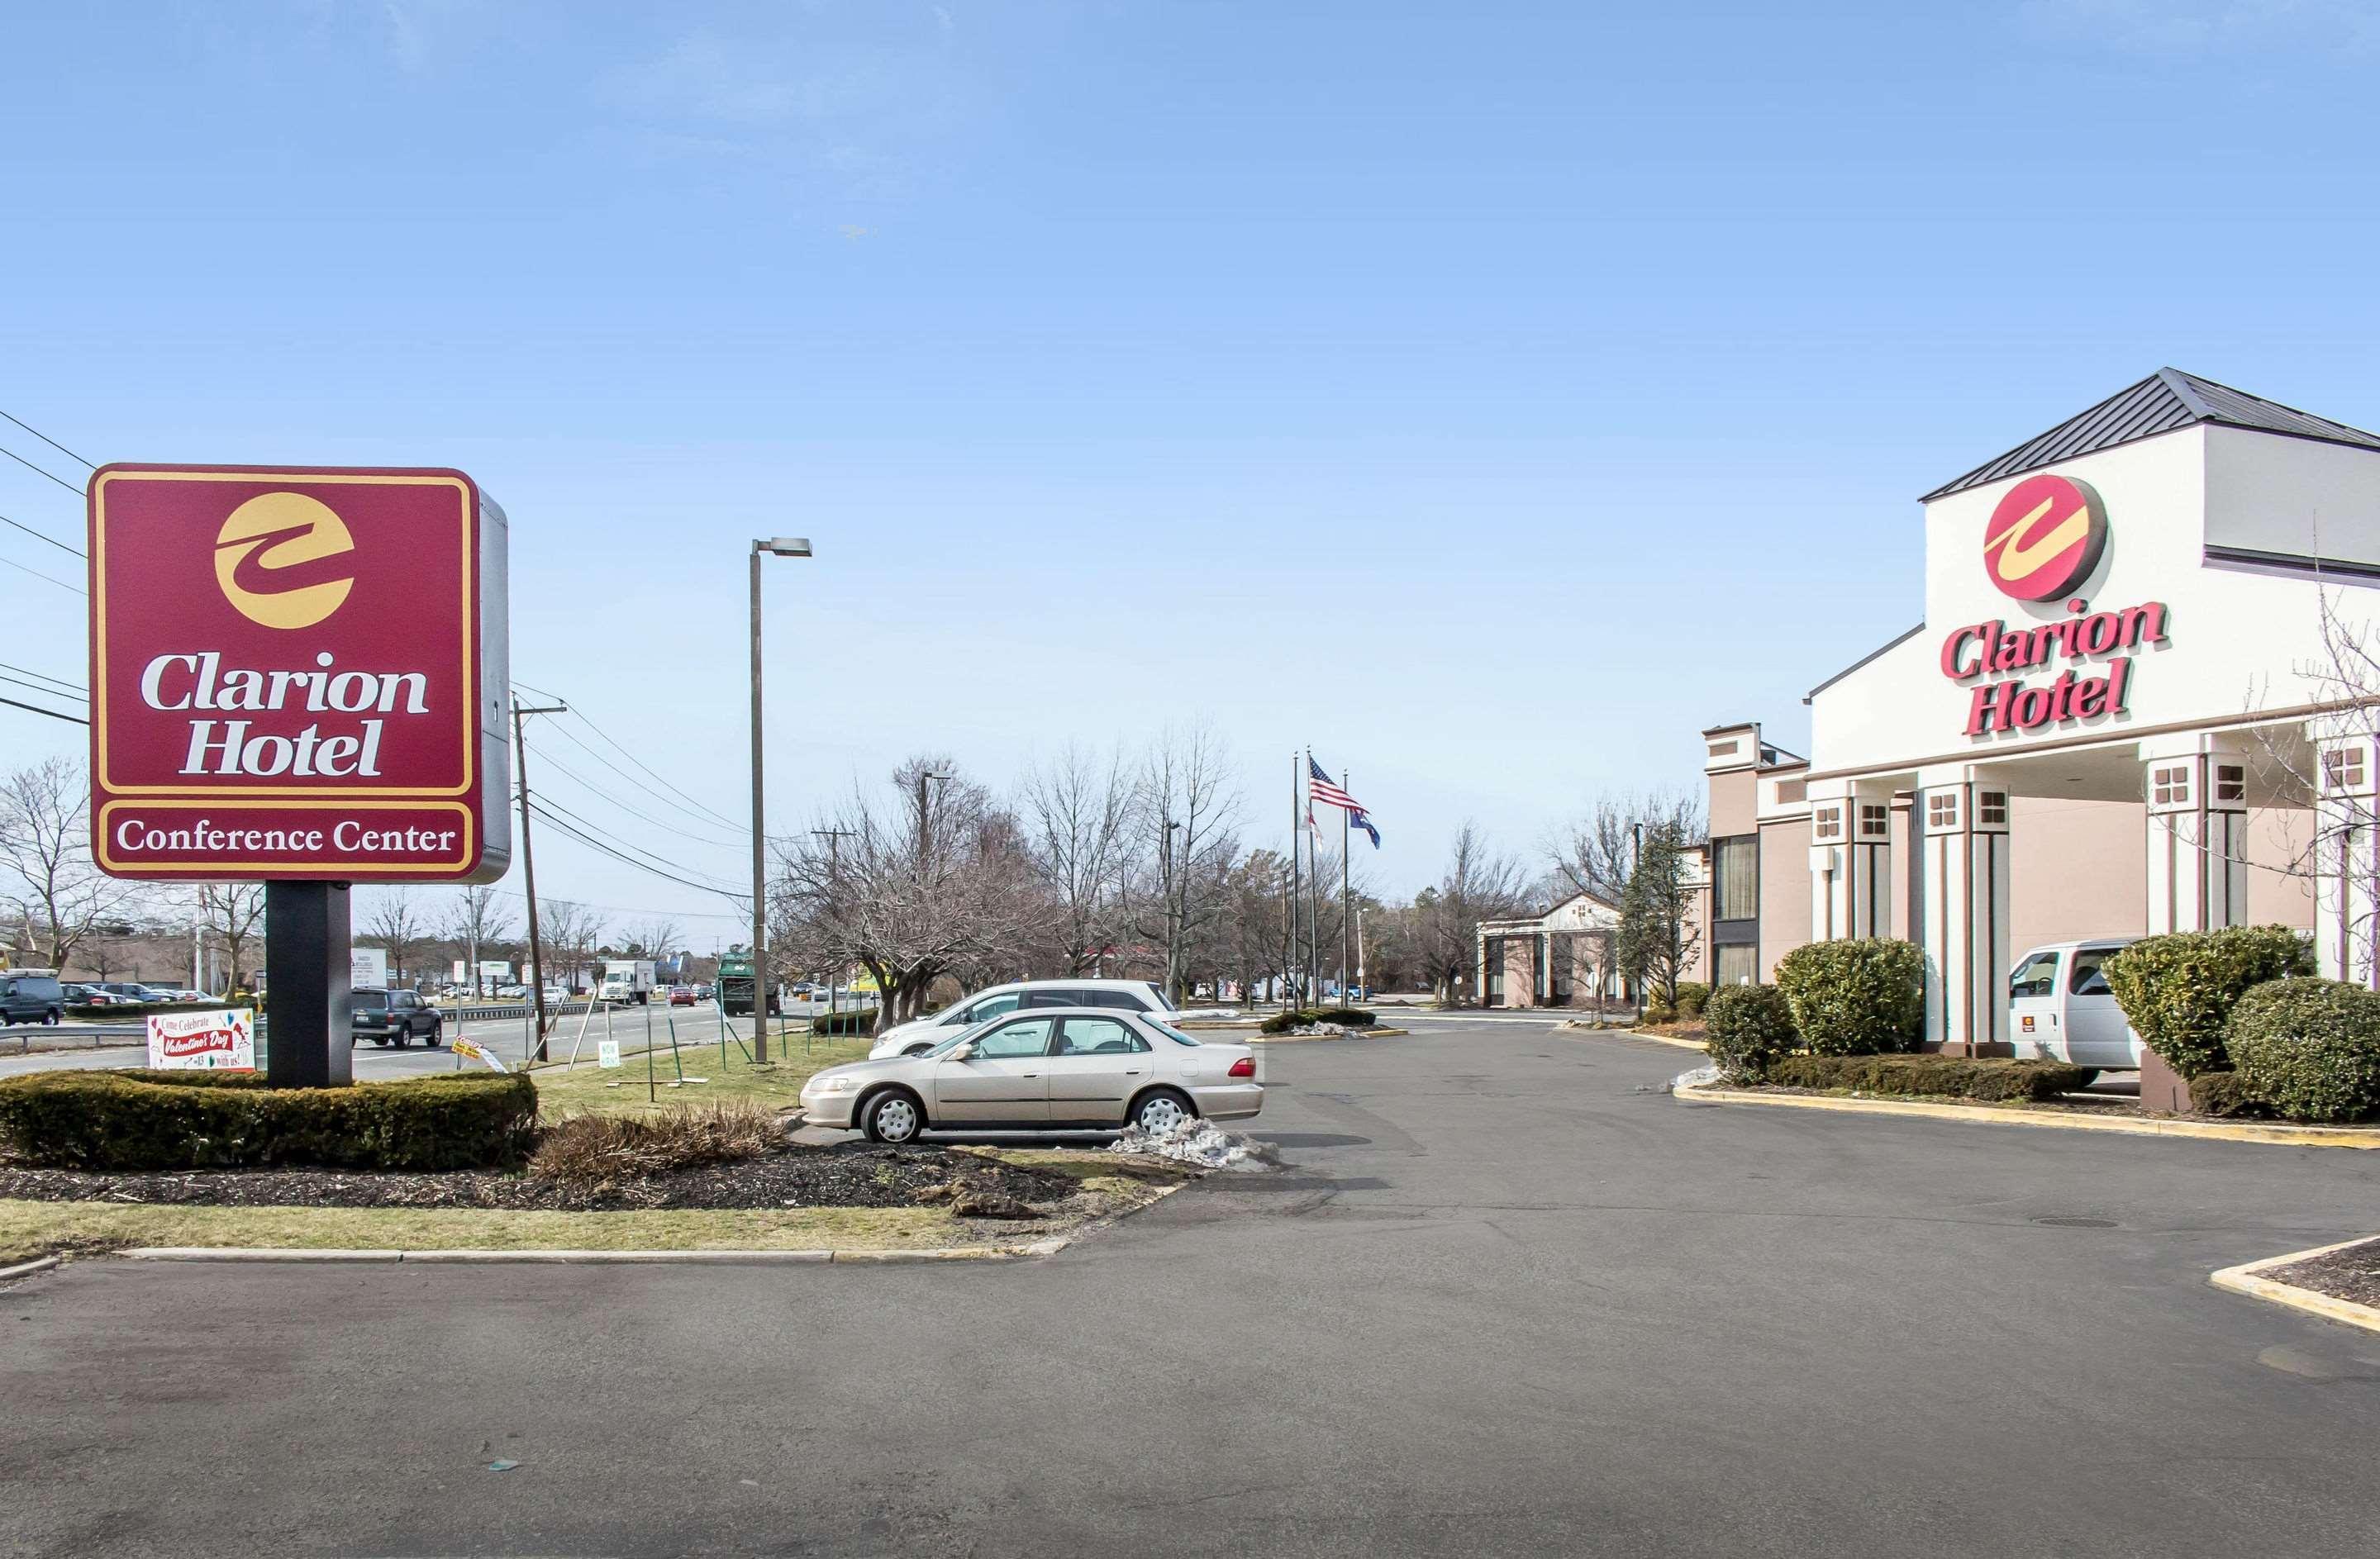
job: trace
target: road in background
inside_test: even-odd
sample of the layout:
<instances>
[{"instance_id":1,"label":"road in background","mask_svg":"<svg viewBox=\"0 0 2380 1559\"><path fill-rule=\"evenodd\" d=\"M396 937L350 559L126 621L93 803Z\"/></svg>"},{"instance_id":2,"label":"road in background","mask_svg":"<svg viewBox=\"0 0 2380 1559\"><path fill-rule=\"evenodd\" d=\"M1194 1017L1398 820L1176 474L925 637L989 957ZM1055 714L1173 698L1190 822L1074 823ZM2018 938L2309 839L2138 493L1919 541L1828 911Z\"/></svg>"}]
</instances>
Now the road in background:
<instances>
[{"instance_id":1,"label":"road in background","mask_svg":"<svg viewBox=\"0 0 2380 1559\"><path fill-rule=\"evenodd\" d=\"M1693 1058L1672 1048L1503 1020L1371 1041L1278 1045L1257 1134L1279 1144L1285 1170L1212 1177L1044 1262L883 1266L251 1266L81 1262L4 1290L0 1553L605 1553L1537 1555L2047 1559L2056 1554L2363 1556L2379 1524L2380 1348L2373 1336L2211 1288L2210 1271L2380 1227L2380 1154L1677 1103L1659 1085ZM200 1444L303 1452L191 1460Z\"/></svg>"}]
</instances>

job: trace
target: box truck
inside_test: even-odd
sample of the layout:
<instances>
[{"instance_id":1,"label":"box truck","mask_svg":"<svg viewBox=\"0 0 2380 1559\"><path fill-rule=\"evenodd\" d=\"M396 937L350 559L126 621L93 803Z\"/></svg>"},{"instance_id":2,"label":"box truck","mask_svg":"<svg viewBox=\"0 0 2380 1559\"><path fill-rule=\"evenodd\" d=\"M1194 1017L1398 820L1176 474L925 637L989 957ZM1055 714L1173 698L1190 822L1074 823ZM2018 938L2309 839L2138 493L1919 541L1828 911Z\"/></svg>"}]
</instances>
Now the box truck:
<instances>
[{"instance_id":1,"label":"box truck","mask_svg":"<svg viewBox=\"0 0 2380 1559\"><path fill-rule=\"evenodd\" d=\"M601 992L603 1000L646 1005L655 986L655 963L649 960L606 960L603 965Z\"/></svg>"}]
</instances>

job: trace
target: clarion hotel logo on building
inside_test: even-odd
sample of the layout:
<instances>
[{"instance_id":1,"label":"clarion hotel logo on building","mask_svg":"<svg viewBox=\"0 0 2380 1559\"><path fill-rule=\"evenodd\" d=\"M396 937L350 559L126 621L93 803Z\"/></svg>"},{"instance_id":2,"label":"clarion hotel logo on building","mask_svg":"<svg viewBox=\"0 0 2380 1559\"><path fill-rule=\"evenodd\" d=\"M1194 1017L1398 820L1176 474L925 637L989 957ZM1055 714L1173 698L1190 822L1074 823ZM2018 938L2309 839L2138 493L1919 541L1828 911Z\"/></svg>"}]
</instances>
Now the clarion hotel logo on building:
<instances>
[{"instance_id":1,"label":"clarion hotel logo on building","mask_svg":"<svg viewBox=\"0 0 2380 1559\"><path fill-rule=\"evenodd\" d=\"M2167 643L2167 606L2157 601L2095 613L2085 598L2067 598L2064 617L2021 625L1996 619L1955 628L1943 642L1939 662L1945 676L1961 685L1973 683L1964 733L1970 737L2047 728L2124 712L2135 655L2144 647ZM2001 593L2028 603L2055 600L2085 581L2104 553L2108 529L2104 503L2089 483L2045 473L2019 482L1998 503L1985 527L1982 555L1987 574ZM2028 682L2022 674L2063 662L2054 678Z\"/></svg>"}]
</instances>

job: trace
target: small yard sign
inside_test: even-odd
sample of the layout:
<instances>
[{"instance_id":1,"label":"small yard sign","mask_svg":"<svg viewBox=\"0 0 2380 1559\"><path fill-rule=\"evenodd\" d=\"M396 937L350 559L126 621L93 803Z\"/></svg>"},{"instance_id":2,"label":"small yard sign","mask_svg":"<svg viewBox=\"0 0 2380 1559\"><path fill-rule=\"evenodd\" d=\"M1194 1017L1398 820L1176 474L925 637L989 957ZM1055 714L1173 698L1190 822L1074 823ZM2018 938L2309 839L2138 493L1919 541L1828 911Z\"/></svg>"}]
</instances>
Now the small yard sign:
<instances>
[{"instance_id":1,"label":"small yard sign","mask_svg":"<svg viewBox=\"0 0 2380 1559\"><path fill-rule=\"evenodd\" d=\"M251 1010L242 1009L196 1012L152 1013L146 1019L149 1067L162 1070L223 1070L249 1071L256 1070Z\"/></svg>"}]
</instances>

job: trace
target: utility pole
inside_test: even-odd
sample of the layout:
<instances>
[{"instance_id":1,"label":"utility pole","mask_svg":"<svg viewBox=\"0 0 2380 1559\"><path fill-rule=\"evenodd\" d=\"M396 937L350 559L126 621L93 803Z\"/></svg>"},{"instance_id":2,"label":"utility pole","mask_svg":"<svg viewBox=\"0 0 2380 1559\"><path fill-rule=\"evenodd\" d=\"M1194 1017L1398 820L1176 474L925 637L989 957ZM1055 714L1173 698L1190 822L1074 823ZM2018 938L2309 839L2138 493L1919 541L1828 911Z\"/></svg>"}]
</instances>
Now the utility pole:
<instances>
[{"instance_id":1,"label":"utility pole","mask_svg":"<svg viewBox=\"0 0 2380 1559\"><path fill-rule=\"evenodd\" d=\"M1351 962L1349 949L1352 931L1351 840L1351 811L1342 807L1342 960L1340 967L1340 999L1342 1006L1349 1004L1348 977ZM1342 784L1352 793L1352 770L1342 770Z\"/></svg>"},{"instance_id":2,"label":"utility pole","mask_svg":"<svg viewBox=\"0 0 2380 1559\"><path fill-rule=\"evenodd\" d=\"M1172 835L1184 826L1161 816L1160 857L1161 879L1165 906L1166 945L1166 994L1169 1001L1179 1001L1181 922L1184 918L1177 907L1176 888L1177 874L1173 860Z\"/></svg>"},{"instance_id":3,"label":"utility pole","mask_svg":"<svg viewBox=\"0 0 2380 1559\"><path fill-rule=\"evenodd\" d=\"M535 1039L525 1056L524 1065L548 1058L545 1041L547 1022L529 816L529 792L527 777L523 719L528 715L566 712L566 705L513 707L513 717L524 867L531 965L531 997L535 1018Z\"/></svg>"}]
</instances>

